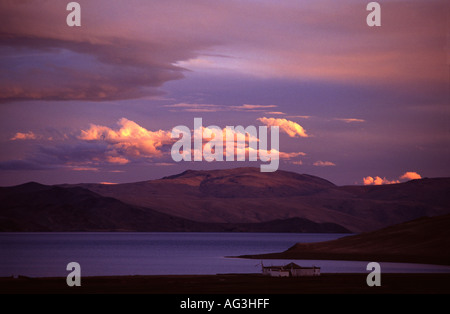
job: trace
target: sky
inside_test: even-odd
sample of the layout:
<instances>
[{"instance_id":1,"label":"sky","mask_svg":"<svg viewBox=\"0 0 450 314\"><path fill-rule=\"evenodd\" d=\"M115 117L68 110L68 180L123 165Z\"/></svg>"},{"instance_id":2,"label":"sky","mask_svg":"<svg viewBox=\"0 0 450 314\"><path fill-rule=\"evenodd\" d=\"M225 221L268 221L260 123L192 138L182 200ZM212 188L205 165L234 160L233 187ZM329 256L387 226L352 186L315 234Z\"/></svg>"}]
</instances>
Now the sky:
<instances>
[{"instance_id":1,"label":"sky","mask_svg":"<svg viewBox=\"0 0 450 314\"><path fill-rule=\"evenodd\" d=\"M0 186L8 186L33 181L48 184L77 183L122 183L155 179L193 169L221 169L245 166L259 167L262 161L174 161L169 154L174 141L170 133L175 126L183 125L193 130L195 118L202 118L204 126L279 126L279 169L320 176L338 185L389 184L424 177L450 177L450 30L450 12L448 0L378 0L381 8L381 26L369 27L366 22L368 1L354 0L261 0L188 0L146 1L95 0L77 1L81 8L81 26L67 26L67 1L0 1Z\"/></svg>"}]
</instances>

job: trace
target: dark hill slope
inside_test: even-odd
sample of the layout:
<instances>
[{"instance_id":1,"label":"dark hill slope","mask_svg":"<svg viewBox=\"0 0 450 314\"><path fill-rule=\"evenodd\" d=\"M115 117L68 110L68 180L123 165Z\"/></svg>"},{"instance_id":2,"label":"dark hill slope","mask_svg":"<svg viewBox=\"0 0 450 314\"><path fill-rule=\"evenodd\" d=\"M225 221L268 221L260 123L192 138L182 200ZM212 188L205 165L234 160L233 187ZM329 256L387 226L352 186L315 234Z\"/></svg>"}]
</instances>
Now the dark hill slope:
<instances>
[{"instance_id":1,"label":"dark hill slope","mask_svg":"<svg viewBox=\"0 0 450 314\"><path fill-rule=\"evenodd\" d=\"M381 229L376 231L349 236L330 241L311 243L298 243L284 252L278 253L247 256L242 257L261 259L271 258L276 259L323 259L377 261L428 263L450 265L450 215L432 217L426 217Z\"/></svg>"}]
</instances>

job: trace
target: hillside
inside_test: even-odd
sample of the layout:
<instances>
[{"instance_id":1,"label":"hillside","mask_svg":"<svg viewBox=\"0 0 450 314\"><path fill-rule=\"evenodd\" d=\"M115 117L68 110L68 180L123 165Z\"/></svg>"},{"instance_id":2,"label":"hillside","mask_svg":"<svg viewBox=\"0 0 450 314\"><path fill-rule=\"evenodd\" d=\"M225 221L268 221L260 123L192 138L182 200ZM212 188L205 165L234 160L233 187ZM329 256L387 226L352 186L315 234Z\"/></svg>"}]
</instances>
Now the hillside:
<instances>
[{"instance_id":1,"label":"hillside","mask_svg":"<svg viewBox=\"0 0 450 314\"><path fill-rule=\"evenodd\" d=\"M342 260L382 261L397 262L428 263L450 265L450 214L441 216L421 218L375 231L345 237L330 241L311 243L298 243L284 252L267 254L240 256L245 258L266 259L309 259Z\"/></svg>"},{"instance_id":2,"label":"hillside","mask_svg":"<svg viewBox=\"0 0 450 314\"><path fill-rule=\"evenodd\" d=\"M78 187L65 188L56 186L48 186L35 183L29 183L19 186L7 188L0 188L0 231L144 231L148 230L159 231L179 230L188 222L183 219L173 217L150 210L129 205L113 198L104 197L88 190Z\"/></svg>"}]
</instances>

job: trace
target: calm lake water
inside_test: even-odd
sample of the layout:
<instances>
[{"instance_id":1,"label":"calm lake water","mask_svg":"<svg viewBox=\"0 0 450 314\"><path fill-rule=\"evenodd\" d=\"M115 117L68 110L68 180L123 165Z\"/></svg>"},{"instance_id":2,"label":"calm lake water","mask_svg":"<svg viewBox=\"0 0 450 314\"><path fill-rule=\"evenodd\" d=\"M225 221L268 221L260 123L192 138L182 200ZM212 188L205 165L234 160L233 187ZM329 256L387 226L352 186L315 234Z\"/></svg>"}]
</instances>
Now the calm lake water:
<instances>
[{"instance_id":1,"label":"calm lake water","mask_svg":"<svg viewBox=\"0 0 450 314\"><path fill-rule=\"evenodd\" d=\"M335 239L348 234L317 234L305 233L297 234L275 233L0 233L0 276L21 275L35 277L65 277L69 273L66 269L68 262L78 262L81 266L81 276L130 275L188 274L247 273L259 273L261 269L260 260L237 259L225 257L247 254L278 252L286 250L297 242L314 242ZM264 265L274 265L285 264L293 261L302 266L320 266L322 272L328 273L345 272L368 272L366 268L367 262L349 261L293 260L263 260ZM431 265L396 263L380 263L382 272L450 272L450 267Z\"/></svg>"}]
</instances>

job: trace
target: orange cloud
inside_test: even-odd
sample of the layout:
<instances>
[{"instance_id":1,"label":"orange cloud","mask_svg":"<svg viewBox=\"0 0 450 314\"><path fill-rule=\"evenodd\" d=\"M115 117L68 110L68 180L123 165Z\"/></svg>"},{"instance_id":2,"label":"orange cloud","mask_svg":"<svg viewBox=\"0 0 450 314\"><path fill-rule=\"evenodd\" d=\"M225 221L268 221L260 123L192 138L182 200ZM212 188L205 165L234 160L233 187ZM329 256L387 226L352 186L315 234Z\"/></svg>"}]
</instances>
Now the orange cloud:
<instances>
[{"instance_id":1,"label":"orange cloud","mask_svg":"<svg viewBox=\"0 0 450 314\"><path fill-rule=\"evenodd\" d=\"M399 183L401 182L397 180L393 180L391 181L385 178L382 178L378 176L374 177L368 176L364 178L363 177L363 181L364 185L375 185L392 184Z\"/></svg>"},{"instance_id":2,"label":"orange cloud","mask_svg":"<svg viewBox=\"0 0 450 314\"><path fill-rule=\"evenodd\" d=\"M118 121L119 129L115 130L105 126L101 126L92 124L88 130L82 130L79 139L89 141L104 141L110 145L110 152L109 161L113 163L119 163L123 164L127 162L127 159L117 155L122 155L130 157L159 157L163 154L160 149L163 145L173 142L171 138L171 133L168 131L161 130L153 132L142 127L133 121L123 118Z\"/></svg>"},{"instance_id":3,"label":"orange cloud","mask_svg":"<svg viewBox=\"0 0 450 314\"><path fill-rule=\"evenodd\" d=\"M107 156L106 159L109 163L120 164L125 164L129 163L129 160L123 157L117 156Z\"/></svg>"},{"instance_id":4,"label":"orange cloud","mask_svg":"<svg viewBox=\"0 0 450 314\"><path fill-rule=\"evenodd\" d=\"M421 175L416 172L406 172L399 178L401 179L412 180L416 179L420 179L422 178Z\"/></svg>"},{"instance_id":5,"label":"orange cloud","mask_svg":"<svg viewBox=\"0 0 450 314\"><path fill-rule=\"evenodd\" d=\"M303 127L295 122L286 119L274 118L269 118L264 117L256 119L268 126L279 126L279 128L291 137L297 137L295 136L304 137L308 137L307 133L306 132Z\"/></svg>"},{"instance_id":6,"label":"orange cloud","mask_svg":"<svg viewBox=\"0 0 450 314\"><path fill-rule=\"evenodd\" d=\"M400 183L400 181L398 180L392 180L392 181L385 178L382 178L378 176L374 177L368 176L364 178L363 177L363 181L364 185L374 185L391 184ZM407 180L422 179L421 175L415 172L406 172L398 178L401 180Z\"/></svg>"},{"instance_id":7,"label":"orange cloud","mask_svg":"<svg viewBox=\"0 0 450 314\"><path fill-rule=\"evenodd\" d=\"M90 156L89 161L96 163L103 161L112 164L123 165L128 163L132 160L144 158L162 158L167 157L167 152L162 150L164 146L173 144L177 139L171 137L171 131L160 130L156 131L151 131L128 119L122 118L117 123L119 127L115 129L106 126L91 124L89 128L81 131L78 139L90 142L107 143L106 149L99 149L99 156ZM234 160L237 160L237 156L245 156L245 160L249 160L251 156L269 155L274 159L290 159L301 156L307 155L302 152L291 152L289 153L281 152L273 148L266 150L260 150L258 146L259 140L257 133L257 127L254 127L255 134L244 133L247 131L253 133L250 129L238 128L217 128L212 126L206 127L191 131L191 142L195 136L202 137L202 151L197 151L195 147L190 151L196 156L196 154L203 155L205 151L213 153L219 152L220 156L226 158L227 142L227 135L231 133L233 141ZM72 170L94 170L84 165ZM242 146L238 144L238 139L243 135L246 136ZM174 164L161 161L159 165L169 166ZM215 136L219 136L219 141L213 141Z\"/></svg>"},{"instance_id":8,"label":"orange cloud","mask_svg":"<svg viewBox=\"0 0 450 314\"><path fill-rule=\"evenodd\" d=\"M33 140L38 139L38 136L31 131L27 132L29 133L24 133L18 132L9 140Z\"/></svg>"}]
</instances>

